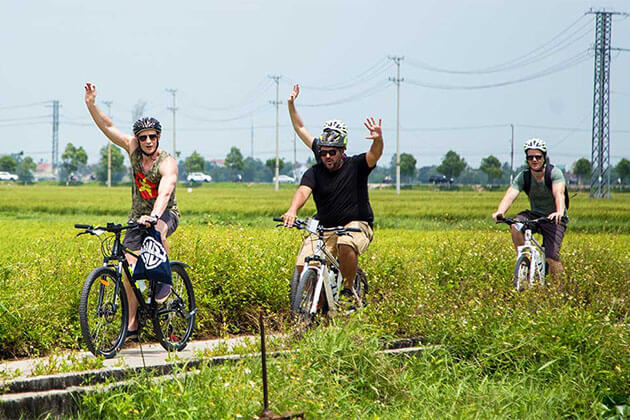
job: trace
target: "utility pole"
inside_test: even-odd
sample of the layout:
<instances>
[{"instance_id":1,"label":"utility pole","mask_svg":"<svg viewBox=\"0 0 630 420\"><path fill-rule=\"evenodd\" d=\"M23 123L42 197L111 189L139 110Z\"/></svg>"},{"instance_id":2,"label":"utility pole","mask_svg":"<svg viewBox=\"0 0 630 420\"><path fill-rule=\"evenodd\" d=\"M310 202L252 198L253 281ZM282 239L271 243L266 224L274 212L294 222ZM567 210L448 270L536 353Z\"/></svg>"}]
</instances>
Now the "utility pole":
<instances>
[{"instance_id":1,"label":"utility pole","mask_svg":"<svg viewBox=\"0 0 630 420\"><path fill-rule=\"evenodd\" d=\"M610 76L611 50L625 50L623 49L611 48L612 20L612 15L629 15L626 13L601 11L595 11L591 9L587 14L595 14L596 31L594 49L594 77L592 134L591 177L590 198L610 198L610 177L611 173L610 162L610 128L609 124L610 92Z\"/></svg>"},{"instance_id":2,"label":"utility pole","mask_svg":"<svg viewBox=\"0 0 630 420\"><path fill-rule=\"evenodd\" d=\"M254 159L254 125L253 120L252 118L251 125L251 158Z\"/></svg>"},{"instance_id":3,"label":"utility pole","mask_svg":"<svg viewBox=\"0 0 630 420\"><path fill-rule=\"evenodd\" d=\"M108 139L107 144L107 187L110 188L111 186L111 143ZM111 106L113 102L114 101L108 100L110 101L102 101L108 108L108 114L111 120L112 118Z\"/></svg>"},{"instance_id":4,"label":"utility pole","mask_svg":"<svg viewBox=\"0 0 630 420\"><path fill-rule=\"evenodd\" d=\"M510 185L512 184L513 180L514 168L513 170L514 162L514 125L510 123L511 129L511 151L510 156L511 160L510 167Z\"/></svg>"},{"instance_id":5,"label":"utility pole","mask_svg":"<svg viewBox=\"0 0 630 420\"><path fill-rule=\"evenodd\" d=\"M268 77L274 81L276 85L276 101L270 101L270 103L275 105L276 109L276 151L275 174L275 186L274 186L276 193L279 189L279 104L281 103L279 100L279 81L281 77L280 75L268 75Z\"/></svg>"},{"instance_id":6,"label":"utility pole","mask_svg":"<svg viewBox=\"0 0 630 420\"><path fill-rule=\"evenodd\" d=\"M397 116L396 127L396 193L400 195L400 139L399 135L400 131L400 83L405 80L400 77L400 63L404 58L404 56L388 56L388 59L394 61L397 67L397 74L396 78L389 78L389 80L394 82L397 87L397 108L396 112Z\"/></svg>"},{"instance_id":7,"label":"utility pole","mask_svg":"<svg viewBox=\"0 0 630 420\"><path fill-rule=\"evenodd\" d=\"M176 145L176 109L177 111L176 102L176 95L177 89L165 89L166 92L171 93L172 97L172 106L166 108L172 111L172 122L173 144L173 156L177 163L178 157Z\"/></svg>"},{"instance_id":8,"label":"utility pole","mask_svg":"<svg viewBox=\"0 0 630 420\"><path fill-rule=\"evenodd\" d=\"M53 117L52 124L52 171L54 176L58 168L59 138L59 106L60 108L59 100L53 100L52 103L53 112L52 119Z\"/></svg>"}]
</instances>

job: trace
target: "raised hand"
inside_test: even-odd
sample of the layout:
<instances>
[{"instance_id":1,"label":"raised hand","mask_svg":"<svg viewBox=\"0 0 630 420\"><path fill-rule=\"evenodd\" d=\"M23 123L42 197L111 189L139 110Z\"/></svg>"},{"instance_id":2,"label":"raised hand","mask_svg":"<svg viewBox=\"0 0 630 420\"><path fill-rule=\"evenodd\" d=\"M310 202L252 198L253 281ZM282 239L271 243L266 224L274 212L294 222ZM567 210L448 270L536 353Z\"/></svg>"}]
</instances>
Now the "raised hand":
<instances>
[{"instance_id":1,"label":"raised hand","mask_svg":"<svg viewBox=\"0 0 630 420\"><path fill-rule=\"evenodd\" d=\"M94 104L97 93L96 86L88 82L85 86L85 100L86 104Z\"/></svg>"},{"instance_id":2,"label":"raised hand","mask_svg":"<svg viewBox=\"0 0 630 420\"><path fill-rule=\"evenodd\" d=\"M370 134L364 138L371 140L382 140L382 121L383 120L379 119L377 124L376 121L373 117L368 117L364 123L365 127L369 130Z\"/></svg>"},{"instance_id":3,"label":"raised hand","mask_svg":"<svg viewBox=\"0 0 630 420\"><path fill-rule=\"evenodd\" d=\"M298 97L299 93L299 84L295 84L291 93L289 96L288 101L289 103L293 103L296 98Z\"/></svg>"}]
</instances>

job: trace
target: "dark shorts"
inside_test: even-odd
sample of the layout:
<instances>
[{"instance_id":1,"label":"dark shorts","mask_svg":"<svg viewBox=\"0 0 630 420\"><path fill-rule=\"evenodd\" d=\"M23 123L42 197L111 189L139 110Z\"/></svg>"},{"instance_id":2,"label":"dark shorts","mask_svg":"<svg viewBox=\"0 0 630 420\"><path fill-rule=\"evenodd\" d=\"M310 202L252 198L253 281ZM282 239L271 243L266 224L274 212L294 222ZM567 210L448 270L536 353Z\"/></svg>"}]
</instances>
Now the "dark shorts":
<instances>
[{"instance_id":1,"label":"dark shorts","mask_svg":"<svg viewBox=\"0 0 630 420\"><path fill-rule=\"evenodd\" d=\"M545 257L557 261L560 259L560 250L567 225L565 219L558 224L552 223L545 223L540 225L534 233L540 233L543 237L543 246L545 250ZM544 215L525 210L514 217L515 220L532 220L537 218L544 217Z\"/></svg>"},{"instance_id":2,"label":"dark shorts","mask_svg":"<svg viewBox=\"0 0 630 420\"><path fill-rule=\"evenodd\" d=\"M141 249L144 236L141 229L128 229L123 241L123 246L124 246L133 251L136 251ZM159 218L166 223L167 227L167 237L171 235L178 227L179 219L176 215L169 211L165 211L163 215Z\"/></svg>"}]
</instances>

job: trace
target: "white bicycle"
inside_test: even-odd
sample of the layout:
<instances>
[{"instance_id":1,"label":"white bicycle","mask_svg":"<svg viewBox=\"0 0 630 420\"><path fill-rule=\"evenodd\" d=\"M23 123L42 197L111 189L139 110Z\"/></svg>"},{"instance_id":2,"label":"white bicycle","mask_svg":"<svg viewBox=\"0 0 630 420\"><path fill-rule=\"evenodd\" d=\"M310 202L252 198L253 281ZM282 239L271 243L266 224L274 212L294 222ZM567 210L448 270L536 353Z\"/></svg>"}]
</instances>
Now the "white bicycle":
<instances>
[{"instance_id":1,"label":"white bicycle","mask_svg":"<svg viewBox=\"0 0 630 420\"><path fill-rule=\"evenodd\" d=\"M497 223L505 223L509 225L517 225L524 234L524 245L517 247L517 257L514 272L513 283L517 291L520 291L527 287L533 287L536 282L545 285L546 265L544 248L535 238L533 234L541 224L551 222L548 218L542 217L537 219L520 221L512 218L497 218Z\"/></svg>"},{"instance_id":2,"label":"white bicycle","mask_svg":"<svg viewBox=\"0 0 630 420\"><path fill-rule=\"evenodd\" d=\"M334 257L326 247L324 237L325 233L330 232L338 236L349 235L353 232L361 232L359 228L348 228L341 226L330 228L321 227L317 219L308 219L304 220L296 219L292 227L305 230L310 233L317 235L313 255L305 258L305 266L299 278L295 275L292 283L290 300L292 312L296 320L300 324L307 326L315 319L318 314L333 315L340 312L339 301L340 294L343 287L343 277L341 273L338 259ZM345 310L346 314L350 313L366 304L366 295L368 290L367 279L363 270L359 267L353 283L354 304L352 308ZM274 218L273 221L282 222L282 218Z\"/></svg>"}]
</instances>

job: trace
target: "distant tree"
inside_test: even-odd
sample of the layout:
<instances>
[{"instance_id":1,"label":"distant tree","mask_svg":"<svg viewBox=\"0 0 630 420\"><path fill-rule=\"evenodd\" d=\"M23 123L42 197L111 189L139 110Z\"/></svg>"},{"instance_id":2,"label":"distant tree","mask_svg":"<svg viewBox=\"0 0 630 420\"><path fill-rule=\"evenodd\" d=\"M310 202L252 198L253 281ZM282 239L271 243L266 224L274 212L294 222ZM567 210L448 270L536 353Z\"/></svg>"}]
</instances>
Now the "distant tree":
<instances>
[{"instance_id":1,"label":"distant tree","mask_svg":"<svg viewBox=\"0 0 630 420\"><path fill-rule=\"evenodd\" d=\"M33 178L33 173L37 166L36 164L30 156L26 156L25 158L21 159L17 169L17 173L20 181L27 182L32 182L34 177Z\"/></svg>"},{"instance_id":2,"label":"distant tree","mask_svg":"<svg viewBox=\"0 0 630 420\"><path fill-rule=\"evenodd\" d=\"M226 157L225 162L226 167L233 171L239 171L243 169L244 164L243 160L243 156L240 150L236 147L232 147Z\"/></svg>"},{"instance_id":3,"label":"distant tree","mask_svg":"<svg viewBox=\"0 0 630 420\"><path fill-rule=\"evenodd\" d=\"M501 167L501 163L497 157L491 155L481 160L481 164L479 169L487 175L489 184L494 183L491 181L502 178L503 173Z\"/></svg>"},{"instance_id":4,"label":"distant tree","mask_svg":"<svg viewBox=\"0 0 630 420\"><path fill-rule=\"evenodd\" d=\"M414 178L416 171L416 164L417 162L413 155L408 153L401 153L400 156L400 169L401 177L404 178L406 177L409 183L409 180Z\"/></svg>"},{"instance_id":5,"label":"distant tree","mask_svg":"<svg viewBox=\"0 0 630 420\"><path fill-rule=\"evenodd\" d=\"M120 182L124 176L126 171L124 164L124 155L119 147L112 145L111 148L111 178L112 184ZM97 180L101 182L107 182L108 168L108 158L107 145L101 148L99 153L100 157L96 172Z\"/></svg>"},{"instance_id":6,"label":"distant tree","mask_svg":"<svg viewBox=\"0 0 630 420\"><path fill-rule=\"evenodd\" d=\"M265 161L265 166L270 169L273 174L272 176L275 176L275 158L270 158ZM282 172L283 168L284 168L285 164L284 158L280 158L278 164L279 168L279 172Z\"/></svg>"},{"instance_id":7,"label":"distant tree","mask_svg":"<svg viewBox=\"0 0 630 420\"><path fill-rule=\"evenodd\" d=\"M583 178L589 176L591 172L591 164L589 160L585 158L581 158L575 162L573 166L573 173L577 176L579 185L582 185Z\"/></svg>"},{"instance_id":8,"label":"distant tree","mask_svg":"<svg viewBox=\"0 0 630 420\"><path fill-rule=\"evenodd\" d=\"M65 181L70 181L69 177L74 173L78 171L81 167L87 163L88 157L83 147L76 148L72 143L68 143L61 157L62 161L61 168L62 166L62 176L67 180Z\"/></svg>"},{"instance_id":9,"label":"distant tree","mask_svg":"<svg viewBox=\"0 0 630 420\"><path fill-rule=\"evenodd\" d=\"M438 166L437 171L442 174L449 178L457 178L466 167L467 165L464 159L459 156L456 152L451 150L447 152L440 165Z\"/></svg>"},{"instance_id":10,"label":"distant tree","mask_svg":"<svg viewBox=\"0 0 630 420\"><path fill-rule=\"evenodd\" d=\"M12 173L15 173L17 170L17 162L14 157L13 157L9 155L5 155L1 157L0 158L0 171L4 171Z\"/></svg>"},{"instance_id":11,"label":"distant tree","mask_svg":"<svg viewBox=\"0 0 630 420\"><path fill-rule=\"evenodd\" d=\"M204 158L200 154L194 151L190 156L186 158L185 163L186 171L187 173L196 172L202 172L204 168L205 162Z\"/></svg>"},{"instance_id":12,"label":"distant tree","mask_svg":"<svg viewBox=\"0 0 630 420\"><path fill-rule=\"evenodd\" d=\"M616 165L615 169L619 177L622 181L623 182L626 180L630 178L630 161L624 158Z\"/></svg>"}]
</instances>

